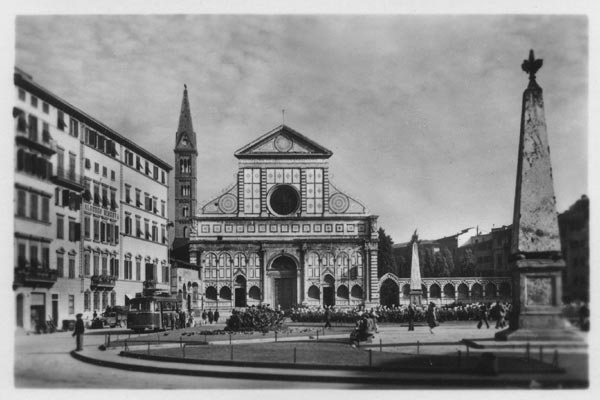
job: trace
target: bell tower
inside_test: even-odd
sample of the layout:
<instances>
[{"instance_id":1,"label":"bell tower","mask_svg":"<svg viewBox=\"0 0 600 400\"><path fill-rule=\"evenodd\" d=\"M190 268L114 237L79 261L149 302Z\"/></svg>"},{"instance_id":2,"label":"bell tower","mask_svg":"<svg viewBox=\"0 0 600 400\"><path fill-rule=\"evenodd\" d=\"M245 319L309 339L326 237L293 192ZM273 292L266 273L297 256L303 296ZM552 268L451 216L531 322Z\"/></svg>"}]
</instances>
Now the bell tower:
<instances>
[{"instance_id":1,"label":"bell tower","mask_svg":"<svg viewBox=\"0 0 600 400\"><path fill-rule=\"evenodd\" d=\"M175 193L175 243L181 245L185 243L189 237L192 223L192 218L195 214L197 206L197 179L196 175L197 163L197 157L196 136L193 127L188 96L187 86L184 84L184 89L178 127L176 134L174 153L175 157L174 174L175 183L174 187Z\"/></svg>"}]
</instances>

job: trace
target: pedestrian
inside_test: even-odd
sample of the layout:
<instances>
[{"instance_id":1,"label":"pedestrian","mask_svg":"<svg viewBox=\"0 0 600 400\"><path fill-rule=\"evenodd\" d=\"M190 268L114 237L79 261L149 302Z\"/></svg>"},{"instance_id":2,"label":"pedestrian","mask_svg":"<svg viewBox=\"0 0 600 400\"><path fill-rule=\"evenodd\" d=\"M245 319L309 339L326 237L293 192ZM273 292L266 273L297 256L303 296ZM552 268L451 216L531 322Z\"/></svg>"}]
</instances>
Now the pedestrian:
<instances>
[{"instance_id":1,"label":"pedestrian","mask_svg":"<svg viewBox=\"0 0 600 400\"><path fill-rule=\"evenodd\" d=\"M328 307L330 306L325 306L325 314L324 312L325 320L325 324L324 328L330 328L331 330L331 309Z\"/></svg>"},{"instance_id":2,"label":"pedestrian","mask_svg":"<svg viewBox=\"0 0 600 400\"><path fill-rule=\"evenodd\" d=\"M72 336L76 337L76 350L77 352L82 351L83 343L83 337L85 329L81 313L76 314L76 320L74 332Z\"/></svg>"},{"instance_id":3,"label":"pedestrian","mask_svg":"<svg viewBox=\"0 0 600 400\"><path fill-rule=\"evenodd\" d=\"M408 321L409 325L408 330L410 331L414 331L414 323L415 313L415 309L412 303L408 305Z\"/></svg>"},{"instance_id":4,"label":"pedestrian","mask_svg":"<svg viewBox=\"0 0 600 400\"><path fill-rule=\"evenodd\" d=\"M207 323L207 314L206 310L203 310L201 317L202 319L202 325L206 325Z\"/></svg>"},{"instance_id":5,"label":"pedestrian","mask_svg":"<svg viewBox=\"0 0 600 400\"><path fill-rule=\"evenodd\" d=\"M435 311L436 306L434 302L430 302L428 307L427 314L427 321L429 326L430 334L434 334L433 330L437 325Z\"/></svg>"},{"instance_id":6,"label":"pedestrian","mask_svg":"<svg viewBox=\"0 0 600 400\"><path fill-rule=\"evenodd\" d=\"M498 301L497 301L495 306L496 308L497 321L495 327L496 329L505 327L505 318L506 312L502 304Z\"/></svg>"},{"instance_id":7,"label":"pedestrian","mask_svg":"<svg viewBox=\"0 0 600 400\"><path fill-rule=\"evenodd\" d=\"M213 322L213 317L214 317L213 313L211 309L209 309L208 314L208 320L211 325Z\"/></svg>"},{"instance_id":8,"label":"pedestrian","mask_svg":"<svg viewBox=\"0 0 600 400\"><path fill-rule=\"evenodd\" d=\"M218 322L220 315L218 310L219 309L215 310L214 315L214 320L215 324L218 323Z\"/></svg>"},{"instance_id":9,"label":"pedestrian","mask_svg":"<svg viewBox=\"0 0 600 400\"><path fill-rule=\"evenodd\" d=\"M488 317L487 312L487 308L484 302L479 305L478 311L479 309L478 317L478 321L477 328L481 330L484 321L488 329L489 329Z\"/></svg>"}]
</instances>

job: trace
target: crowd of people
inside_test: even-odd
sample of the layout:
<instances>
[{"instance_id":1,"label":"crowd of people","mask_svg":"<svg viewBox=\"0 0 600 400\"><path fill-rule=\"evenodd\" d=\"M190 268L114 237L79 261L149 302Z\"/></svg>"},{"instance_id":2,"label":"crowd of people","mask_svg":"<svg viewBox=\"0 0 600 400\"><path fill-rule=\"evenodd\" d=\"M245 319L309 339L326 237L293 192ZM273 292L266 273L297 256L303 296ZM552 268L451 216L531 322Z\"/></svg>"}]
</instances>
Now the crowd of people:
<instances>
[{"instance_id":1,"label":"crowd of people","mask_svg":"<svg viewBox=\"0 0 600 400\"><path fill-rule=\"evenodd\" d=\"M361 307L357 307L350 309L337 309L331 306L319 307L312 306L308 307L294 307L289 312L289 317L293 322L336 323L355 323L360 320L364 313L370 313L378 323L393 323L426 322L430 325L431 319L427 316L432 315L436 323L448 321L476 321L489 326L489 320L496 322L497 328L505 328L512 304L498 301L493 303L472 303L468 304L456 303L441 306L437 306L432 302L422 305L402 305L391 307L381 305L367 310Z\"/></svg>"}]
</instances>

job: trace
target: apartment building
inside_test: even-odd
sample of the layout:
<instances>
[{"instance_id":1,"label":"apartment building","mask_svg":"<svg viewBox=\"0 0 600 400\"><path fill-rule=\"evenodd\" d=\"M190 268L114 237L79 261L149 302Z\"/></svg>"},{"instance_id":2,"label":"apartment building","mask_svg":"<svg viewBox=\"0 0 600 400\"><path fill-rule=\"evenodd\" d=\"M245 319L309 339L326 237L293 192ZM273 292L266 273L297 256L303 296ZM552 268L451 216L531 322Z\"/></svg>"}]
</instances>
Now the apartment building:
<instances>
[{"instance_id":1,"label":"apartment building","mask_svg":"<svg viewBox=\"0 0 600 400\"><path fill-rule=\"evenodd\" d=\"M43 330L47 321L52 320L59 325L64 321L72 320L80 311L88 320L94 311L100 312L110 305L123 305L143 288L144 281L151 281L160 288L169 289L169 276L166 204L168 200L168 177L171 167L165 162L96 119L37 84L30 75L16 68L14 77L16 101L13 111L16 141L15 196L15 278L13 282L17 307L17 327L27 330Z\"/></svg>"}]
</instances>

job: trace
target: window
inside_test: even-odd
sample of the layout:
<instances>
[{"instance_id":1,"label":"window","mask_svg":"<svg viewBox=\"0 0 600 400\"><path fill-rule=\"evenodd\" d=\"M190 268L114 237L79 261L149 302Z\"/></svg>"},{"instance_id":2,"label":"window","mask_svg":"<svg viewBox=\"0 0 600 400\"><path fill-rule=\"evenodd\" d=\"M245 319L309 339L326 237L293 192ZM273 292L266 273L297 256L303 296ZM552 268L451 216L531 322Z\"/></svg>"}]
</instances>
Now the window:
<instances>
[{"instance_id":1,"label":"window","mask_svg":"<svg viewBox=\"0 0 600 400\"><path fill-rule=\"evenodd\" d=\"M50 199L47 197L42 197L42 221L45 222L49 222L49 207Z\"/></svg>"},{"instance_id":2,"label":"window","mask_svg":"<svg viewBox=\"0 0 600 400\"><path fill-rule=\"evenodd\" d=\"M69 279L74 279L75 277L75 259L71 257L69 259Z\"/></svg>"},{"instance_id":3,"label":"window","mask_svg":"<svg viewBox=\"0 0 600 400\"><path fill-rule=\"evenodd\" d=\"M161 201L161 216L165 217L165 201Z\"/></svg>"},{"instance_id":4,"label":"window","mask_svg":"<svg viewBox=\"0 0 600 400\"><path fill-rule=\"evenodd\" d=\"M26 93L23 89L19 89L18 92L18 96L20 100L25 101L26 99Z\"/></svg>"},{"instance_id":5,"label":"window","mask_svg":"<svg viewBox=\"0 0 600 400\"><path fill-rule=\"evenodd\" d=\"M150 220L146 219L144 221L144 226L146 235L146 239L149 240L150 240L151 236L151 232L149 226L149 221Z\"/></svg>"},{"instance_id":6,"label":"window","mask_svg":"<svg viewBox=\"0 0 600 400\"><path fill-rule=\"evenodd\" d=\"M112 235L113 231L112 224L108 223L106 225L106 239L108 243L112 243Z\"/></svg>"},{"instance_id":7,"label":"window","mask_svg":"<svg viewBox=\"0 0 600 400\"><path fill-rule=\"evenodd\" d=\"M25 217L26 215L26 192L23 190L18 190L17 193L17 215L20 216Z\"/></svg>"},{"instance_id":8,"label":"window","mask_svg":"<svg viewBox=\"0 0 600 400\"><path fill-rule=\"evenodd\" d=\"M125 234L127 235L131 235L132 229L132 220L130 215L128 214L126 214L125 219Z\"/></svg>"},{"instance_id":9,"label":"window","mask_svg":"<svg viewBox=\"0 0 600 400\"><path fill-rule=\"evenodd\" d=\"M136 189L136 205L137 207L141 207L143 205L141 201L141 191L138 189Z\"/></svg>"},{"instance_id":10,"label":"window","mask_svg":"<svg viewBox=\"0 0 600 400\"><path fill-rule=\"evenodd\" d=\"M93 224L94 230L94 239L95 241L99 241L100 239L100 233L99 222L98 218L94 218Z\"/></svg>"},{"instance_id":11,"label":"window","mask_svg":"<svg viewBox=\"0 0 600 400\"><path fill-rule=\"evenodd\" d=\"M84 256L84 270L83 272L86 277L90 275L90 255L89 253L85 253Z\"/></svg>"},{"instance_id":12,"label":"window","mask_svg":"<svg viewBox=\"0 0 600 400\"><path fill-rule=\"evenodd\" d=\"M49 247L42 247L41 262L42 268L47 269L49 269L50 265L50 259L49 261L50 255L50 251Z\"/></svg>"},{"instance_id":13,"label":"window","mask_svg":"<svg viewBox=\"0 0 600 400\"><path fill-rule=\"evenodd\" d=\"M148 161L145 161L145 171L146 175L150 175L151 174L151 170L150 165Z\"/></svg>"},{"instance_id":14,"label":"window","mask_svg":"<svg viewBox=\"0 0 600 400\"><path fill-rule=\"evenodd\" d=\"M163 244L167 244L167 239L165 225L161 225L161 241Z\"/></svg>"},{"instance_id":15,"label":"window","mask_svg":"<svg viewBox=\"0 0 600 400\"><path fill-rule=\"evenodd\" d=\"M184 174L188 174L191 173L191 161L190 157L181 157L180 160L180 173Z\"/></svg>"},{"instance_id":16,"label":"window","mask_svg":"<svg viewBox=\"0 0 600 400\"><path fill-rule=\"evenodd\" d=\"M105 208L109 207L108 206L109 199L108 198L108 191L106 187L104 185L102 188L102 206Z\"/></svg>"},{"instance_id":17,"label":"window","mask_svg":"<svg viewBox=\"0 0 600 400\"><path fill-rule=\"evenodd\" d=\"M64 239L64 217L60 215L57 214L57 232L56 234L58 239Z\"/></svg>"},{"instance_id":18,"label":"window","mask_svg":"<svg viewBox=\"0 0 600 400\"><path fill-rule=\"evenodd\" d=\"M128 280L132 280L133 279L132 272L132 261L128 259L127 258L124 262L124 279Z\"/></svg>"},{"instance_id":19,"label":"window","mask_svg":"<svg viewBox=\"0 0 600 400\"><path fill-rule=\"evenodd\" d=\"M161 181L164 185L165 181L165 171L162 171L161 169Z\"/></svg>"},{"instance_id":20,"label":"window","mask_svg":"<svg viewBox=\"0 0 600 400\"><path fill-rule=\"evenodd\" d=\"M102 171L102 175L103 177L107 177L107 167L105 166L103 166Z\"/></svg>"},{"instance_id":21,"label":"window","mask_svg":"<svg viewBox=\"0 0 600 400\"><path fill-rule=\"evenodd\" d=\"M69 314L72 315L75 313L75 296L73 295L69 295L68 300L68 302Z\"/></svg>"},{"instance_id":22,"label":"window","mask_svg":"<svg viewBox=\"0 0 600 400\"><path fill-rule=\"evenodd\" d=\"M136 280L140 281L141 279L141 261L137 260L136 263Z\"/></svg>"},{"instance_id":23,"label":"window","mask_svg":"<svg viewBox=\"0 0 600 400\"><path fill-rule=\"evenodd\" d=\"M99 301L99 294L98 292L94 292L93 295L93 305L94 311L100 310L99 309L100 306Z\"/></svg>"},{"instance_id":24,"label":"window","mask_svg":"<svg viewBox=\"0 0 600 400\"><path fill-rule=\"evenodd\" d=\"M182 206L182 216L184 217L188 217L189 215L189 207L187 205L183 205L185 206Z\"/></svg>"},{"instance_id":25,"label":"window","mask_svg":"<svg viewBox=\"0 0 600 400\"><path fill-rule=\"evenodd\" d=\"M99 275L99 256L98 254L94 254L93 259L93 275Z\"/></svg>"},{"instance_id":26,"label":"window","mask_svg":"<svg viewBox=\"0 0 600 400\"><path fill-rule=\"evenodd\" d=\"M132 202L131 201L131 187L129 185L125 185L125 201L128 203Z\"/></svg>"},{"instance_id":27,"label":"window","mask_svg":"<svg viewBox=\"0 0 600 400\"><path fill-rule=\"evenodd\" d=\"M84 219L84 238L88 240L91 239L91 220L89 216L85 216Z\"/></svg>"},{"instance_id":28,"label":"window","mask_svg":"<svg viewBox=\"0 0 600 400\"><path fill-rule=\"evenodd\" d=\"M49 125L47 122L43 122L42 125L42 139L44 143L49 143L50 141Z\"/></svg>"},{"instance_id":29,"label":"window","mask_svg":"<svg viewBox=\"0 0 600 400\"><path fill-rule=\"evenodd\" d=\"M110 295L110 304L113 308L116 304L116 292L114 291L112 291Z\"/></svg>"},{"instance_id":30,"label":"window","mask_svg":"<svg viewBox=\"0 0 600 400\"><path fill-rule=\"evenodd\" d=\"M114 243L117 244L119 243L119 226L115 224L114 227Z\"/></svg>"},{"instance_id":31,"label":"window","mask_svg":"<svg viewBox=\"0 0 600 400\"><path fill-rule=\"evenodd\" d=\"M168 266L164 265L162 268L162 282L167 283L169 282L169 270Z\"/></svg>"},{"instance_id":32,"label":"window","mask_svg":"<svg viewBox=\"0 0 600 400\"><path fill-rule=\"evenodd\" d=\"M80 224L74 221L76 220L73 219L69 219L69 241L71 241L75 242L80 240Z\"/></svg>"},{"instance_id":33,"label":"window","mask_svg":"<svg viewBox=\"0 0 600 400\"><path fill-rule=\"evenodd\" d=\"M106 292L102 292L102 309L106 309L106 308L108 304L108 293Z\"/></svg>"},{"instance_id":34,"label":"window","mask_svg":"<svg viewBox=\"0 0 600 400\"><path fill-rule=\"evenodd\" d=\"M95 162L97 163L94 163L94 171L97 175L99 172L99 163Z\"/></svg>"},{"instance_id":35,"label":"window","mask_svg":"<svg viewBox=\"0 0 600 400\"><path fill-rule=\"evenodd\" d=\"M85 158L85 168L87 169L91 169L91 162L89 158Z\"/></svg>"},{"instance_id":36,"label":"window","mask_svg":"<svg viewBox=\"0 0 600 400\"><path fill-rule=\"evenodd\" d=\"M101 201L100 192L100 187L98 183L94 183L94 204L96 205L100 205Z\"/></svg>"},{"instance_id":37,"label":"window","mask_svg":"<svg viewBox=\"0 0 600 400\"><path fill-rule=\"evenodd\" d=\"M49 104L45 102L43 102L42 105L43 112L47 114L49 113Z\"/></svg>"},{"instance_id":38,"label":"window","mask_svg":"<svg viewBox=\"0 0 600 400\"><path fill-rule=\"evenodd\" d=\"M68 177L71 181L75 181L76 179L76 154L69 152L69 173Z\"/></svg>"},{"instance_id":39,"label":"window","mask_svg":"<svg viewBox=\"0 0 600 400\"><path fill-rule=\"evenodd\" d=\"M35 219L39 218L38 217L38 198L37 194L31 193L30 194L30 218Z\"/></svg>"},{"instance_id":40,"label":"window","mask_svg":"<svg viewBox=\"0 0 600 400\"><path fill-rule=\"evenodd\" d=\"M158 240L158 229L157 225L154 224L152 227L152 241L157 242Z\"/></svg>"},{"instance_id":41,"label":"window","mask_svg":"<svg viewBox=\"0 0 600 400\"><path fill-rule=\"evenodd\" d=\"M30 245L30 257L31 265L33 268L37 268L39 265L38 253L38 249L37 245Z\"/></svg>"},{"instance_id":42,"label":"window","mask_svg":"<svg viewBox=\"0 0 600 400\"><path fill-rule=\"evenodd\" d=\"M114 170L111 170L111 180L114 181L115 181L116 178L116 174Z\"/></svg>"},{"instance_id":43,"label":"window","mask_svg":"<svg viewBox=\"0 0 600 400\"><path fill-rule=\"evenodd\" d=\"M101 242L105 242L106 238L106 226L104 221L100 222L100 240Z\"/></svg>"},{"instance_id":44,"label":"window","mask_svg":"<svg viewBox=\"0 0 600 400\"><path fill-rule=\"evenodd\" d=\"M66 126L66 124L64 118L64 114L62 111L58 110L57 113L57 128L62 131L64 131L64 129Z\"/></svg>"},{"instance_id":45,"label":"window","mask_svg":"<svg viewBox=\"0 0 600 400\"><path fill-rule=\"evenodd\" d=\"M190 194L190 186L188 185L182 185L181 188L181 195L185 197L188 197Z\"/></svg>"},{"instance_id":46,"label":"window","mask_svg":"<svg viewBox=\"0 0 600 400\"><path fill-rule=\"evenodd\" d=\"M38 103L38 98L35 96L31 95L30 100L32 108L33 107L37 107Z\"/></svg>"},{"instance_id":47,"label":"window","mask_svg":"<svg viewBox=\"0 0 600 400\"><path fill-rule=\"evenodd\" d=\"M111 188L110 195L110 206L113 211L117 209L118 207L116 200L116 190L112 189Z\"/></svg>"},{"instance_id":48,"label":"window","mask_svg":"<svg viewBox=\"0 0 600 400\"><path fill-rule=\"evenodd\" d=\"M36 117L32 115L28 115L28 127L29 139L36 141L38 140L38 122Z\"/></svg>"},{"instance_id":49,"label":"window","mask_svg":"<svg viewBox=\"0 0 600 400\"><path fill-rule=\"evenodd\" d=\"M63 278L64 276L64 259L62 255L63 254L57 254L56 262L57 268L57 274L59 278Z\"/></svg>"},{"instance_id":50,"label":"window","mask_svg":"<svg viewBox=\"0 0 600 400\"><path fill-rule=\"evenodd\" d=\"M139 217L136 216L136 235L138 238L142 237L141 225L141 221Z\"/></svg>"},{"instance_id":51,"label":"window","mask_svg":"<svg viewBox=\"0 0 600 400\"><path fill-rule=\"evenodd\" d=\"M102 260L102 275L107 275L108 271L108 267L107 264L108 260L106 256L103 256L101 262Z\"/></svg>"},{"instance_id":52,"label":"window","mask_svg":"<svg viewBox=\"0 0 600 400\"><path fill-rule=\"evenodd\" d=\"M86 290L84 293L84 311L91 311L90 298L90 292Z\"/></svg>"},{"instance_id":53,"label":"window","mask_svg":"<svg viewBox=\"0 0 600 400\"><path fill-rule=\"evenodd\" d=\"M141 170L142 168L142 164L139 156L136 156L136 166L137 170Z\"/></svg>"},{"instance_id":54,"label":"window","mask_svg":"<svg viewBox=\"0 0 600 400\"><path fill-rule=\"evenodd\" d=\"M72 118L70 120L70 127L69 134L74 137L77 138L78 138L79 130L79 126L78 121Z\"/></svg>"},{"instance_id":55,"label":"window","mask_svg":"<svg viewBox=\"0 0 600 400\"><path fill-rule=\"evenodd\" d=\"M127 165L132 166L134 165L134 161L133 154L131 151L127 150L125 150L125 161Z\"/></svg>"},{"instance_id":56,"label":"window","mask_svg":"<svg viewBox=\"0 0 600 400\"><path fill-rule=\"evenodd\" d=\"M159 167L155 166L153 168L153 178L156 180L158 180L158 168Z\"/></svg>"},{"instance_id":57,"label":"window","mask_svg":"<svg viewBox=\"0 0 600 400\"><path fill-rule=\"evenodd\" d=\"M152 199L147 192L146 194L145 192L145 199L144 204L145 202L145 208L146 210L151 212L152 210Z\"/></svg>"}]
</instances>

